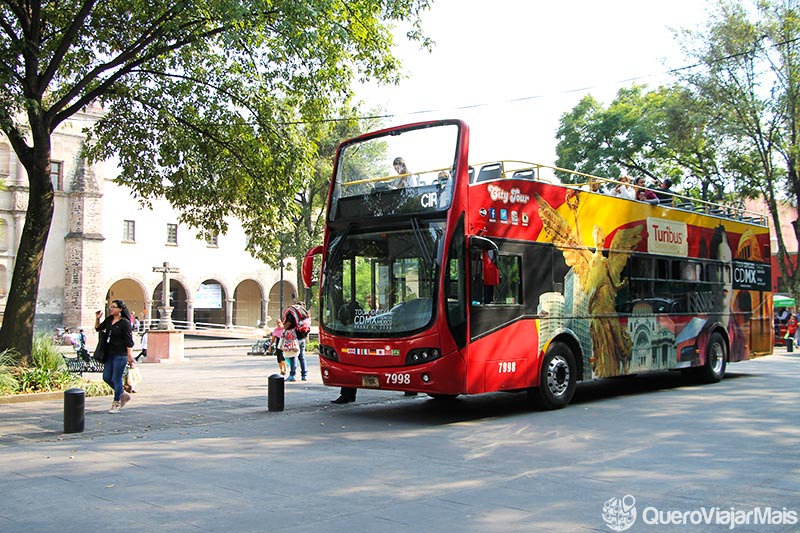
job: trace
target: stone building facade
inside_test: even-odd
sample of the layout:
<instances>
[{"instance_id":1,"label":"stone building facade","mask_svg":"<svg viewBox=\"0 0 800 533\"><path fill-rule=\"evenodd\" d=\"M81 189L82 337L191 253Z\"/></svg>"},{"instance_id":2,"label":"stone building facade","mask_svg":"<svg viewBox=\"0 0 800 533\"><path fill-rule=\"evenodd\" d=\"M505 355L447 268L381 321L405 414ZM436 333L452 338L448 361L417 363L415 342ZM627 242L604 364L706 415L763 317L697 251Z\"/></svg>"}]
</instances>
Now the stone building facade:
<instances>
[{"instance_id":1,"label":"stone building facade","mask_svg":"<svg viewBox=\"0 0 800 533\"><path fill-rule=\"evenodd\" d=\"M285 306L301 298L294 281L296 269L290 260L284 272L271 268L245 251L246 237L240 223L229 219L229 232L210 242L197 240L195 230L178 223L178 213L165 201L154 201L151 208L141 207L131 191L112 182L118 171L113 161L90 165L80 156L85 137L83 130L100 116L101 108L89 108L61 126L53 136L51 175L55 190L55 210L43 263L35 321L37 330L48 331L60 326L92 328L96 309L106 309L110 299L124 299L130 310L143 320L159 319L164 275L153 270L167 264L178 272L170 273L169 290L173 321L178 328L192 329L199 327L230 329L271 325L279 315L281 303ZM0 135L0 178L5 187L0 193L0 313L4 312L26 210L28 185L26 173L6 139Z\"/></svg>"}]
</instances>

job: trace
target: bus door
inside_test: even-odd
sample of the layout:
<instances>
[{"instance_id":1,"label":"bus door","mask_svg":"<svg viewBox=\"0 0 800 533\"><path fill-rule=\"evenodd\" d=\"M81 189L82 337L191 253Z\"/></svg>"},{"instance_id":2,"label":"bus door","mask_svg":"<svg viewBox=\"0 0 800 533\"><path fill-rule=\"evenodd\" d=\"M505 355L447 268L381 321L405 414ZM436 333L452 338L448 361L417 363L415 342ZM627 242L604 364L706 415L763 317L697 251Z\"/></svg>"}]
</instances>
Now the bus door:
<instances>
[{"instance_id":1,"label":"bus door","mask_svg":"<svg viewBox=\"0 0 800 533\"><path fill-rule=\"evenodd\" d=\"M499 250L496 244L488 239L473 236L470 240L470 331L468 392L518 389L530 386L532 372L528 369L531 343L526 341L525 325L519 319L523 312L521 275L522 265L522 254Z\"/></svg>"}]
</instances>

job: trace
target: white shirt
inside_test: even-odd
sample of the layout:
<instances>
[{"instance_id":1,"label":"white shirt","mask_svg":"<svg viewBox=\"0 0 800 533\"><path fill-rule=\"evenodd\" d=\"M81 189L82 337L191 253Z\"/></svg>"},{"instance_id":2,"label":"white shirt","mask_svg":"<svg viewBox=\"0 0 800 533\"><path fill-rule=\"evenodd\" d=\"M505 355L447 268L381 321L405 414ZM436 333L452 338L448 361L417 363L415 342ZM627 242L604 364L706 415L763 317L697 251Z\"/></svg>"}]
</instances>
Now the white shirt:
<instances>
[{"instance_id":1,"label":"white shirt","mask_svg":"<svg viewBox=\"0 0 800 533\"><path fill-rule=\"evenodd\" d=\"M635 189L631 186L627 184L620 184L612 190L611 195L617 197L621 198L625 198L633 200L636 199L636 193Z\"/></svg>"}]
</instances>

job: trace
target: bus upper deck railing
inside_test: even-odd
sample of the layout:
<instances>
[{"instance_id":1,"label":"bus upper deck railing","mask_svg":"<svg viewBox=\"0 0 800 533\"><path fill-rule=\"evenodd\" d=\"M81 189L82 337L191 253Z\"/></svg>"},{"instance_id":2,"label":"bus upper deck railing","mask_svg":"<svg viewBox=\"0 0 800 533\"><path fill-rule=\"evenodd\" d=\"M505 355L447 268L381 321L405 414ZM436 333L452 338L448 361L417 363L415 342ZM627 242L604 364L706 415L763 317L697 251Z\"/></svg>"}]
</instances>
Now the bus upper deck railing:
<instances>
[{"instance_id":1,"label":"bus upper deck railing","mask_svg":"<svg viewBox=\"0 0 800 533\"><path fill-rule=\"evenodd\" d=\"M574 188L585 188L591 192L591 184L599 182L604 185L613 187L624 184L620 181L609 178L604 178L576 171L558 167L515 160L502 160L470 165L470 183L477 183L499 179L524 179L547 182ZM750 211L739 207L715 203L671 192L672 202L657 204L663 207L706 214L723 218L767 226L768 220L766 214ZM565 184L557 177L556 172L566 173L586 179L583 183ZM638 187L632 184L626 184L636 189L655 189ZM605 194L600 191L594 194Z\"/></svg>"}]
</instances>

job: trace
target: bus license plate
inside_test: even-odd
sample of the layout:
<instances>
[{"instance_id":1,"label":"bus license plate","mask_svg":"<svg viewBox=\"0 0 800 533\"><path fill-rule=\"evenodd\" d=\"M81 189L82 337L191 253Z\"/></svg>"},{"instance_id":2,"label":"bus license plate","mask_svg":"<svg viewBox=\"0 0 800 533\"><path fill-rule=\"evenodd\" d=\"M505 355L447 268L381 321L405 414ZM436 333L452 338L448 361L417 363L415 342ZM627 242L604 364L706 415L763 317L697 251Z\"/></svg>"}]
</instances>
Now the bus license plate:
<instances>
[{"instance_id":1,"label":"bus license plate","mask_svg":"<svg viewBox=\"0 0 800 533\"><path fill-rule=\"evenodd\" d=\"M362 386L369 388L379 388L380 386L379 381L379 377L376 375L366 375L362 377Z\"/></svg>"}]
</instances>

